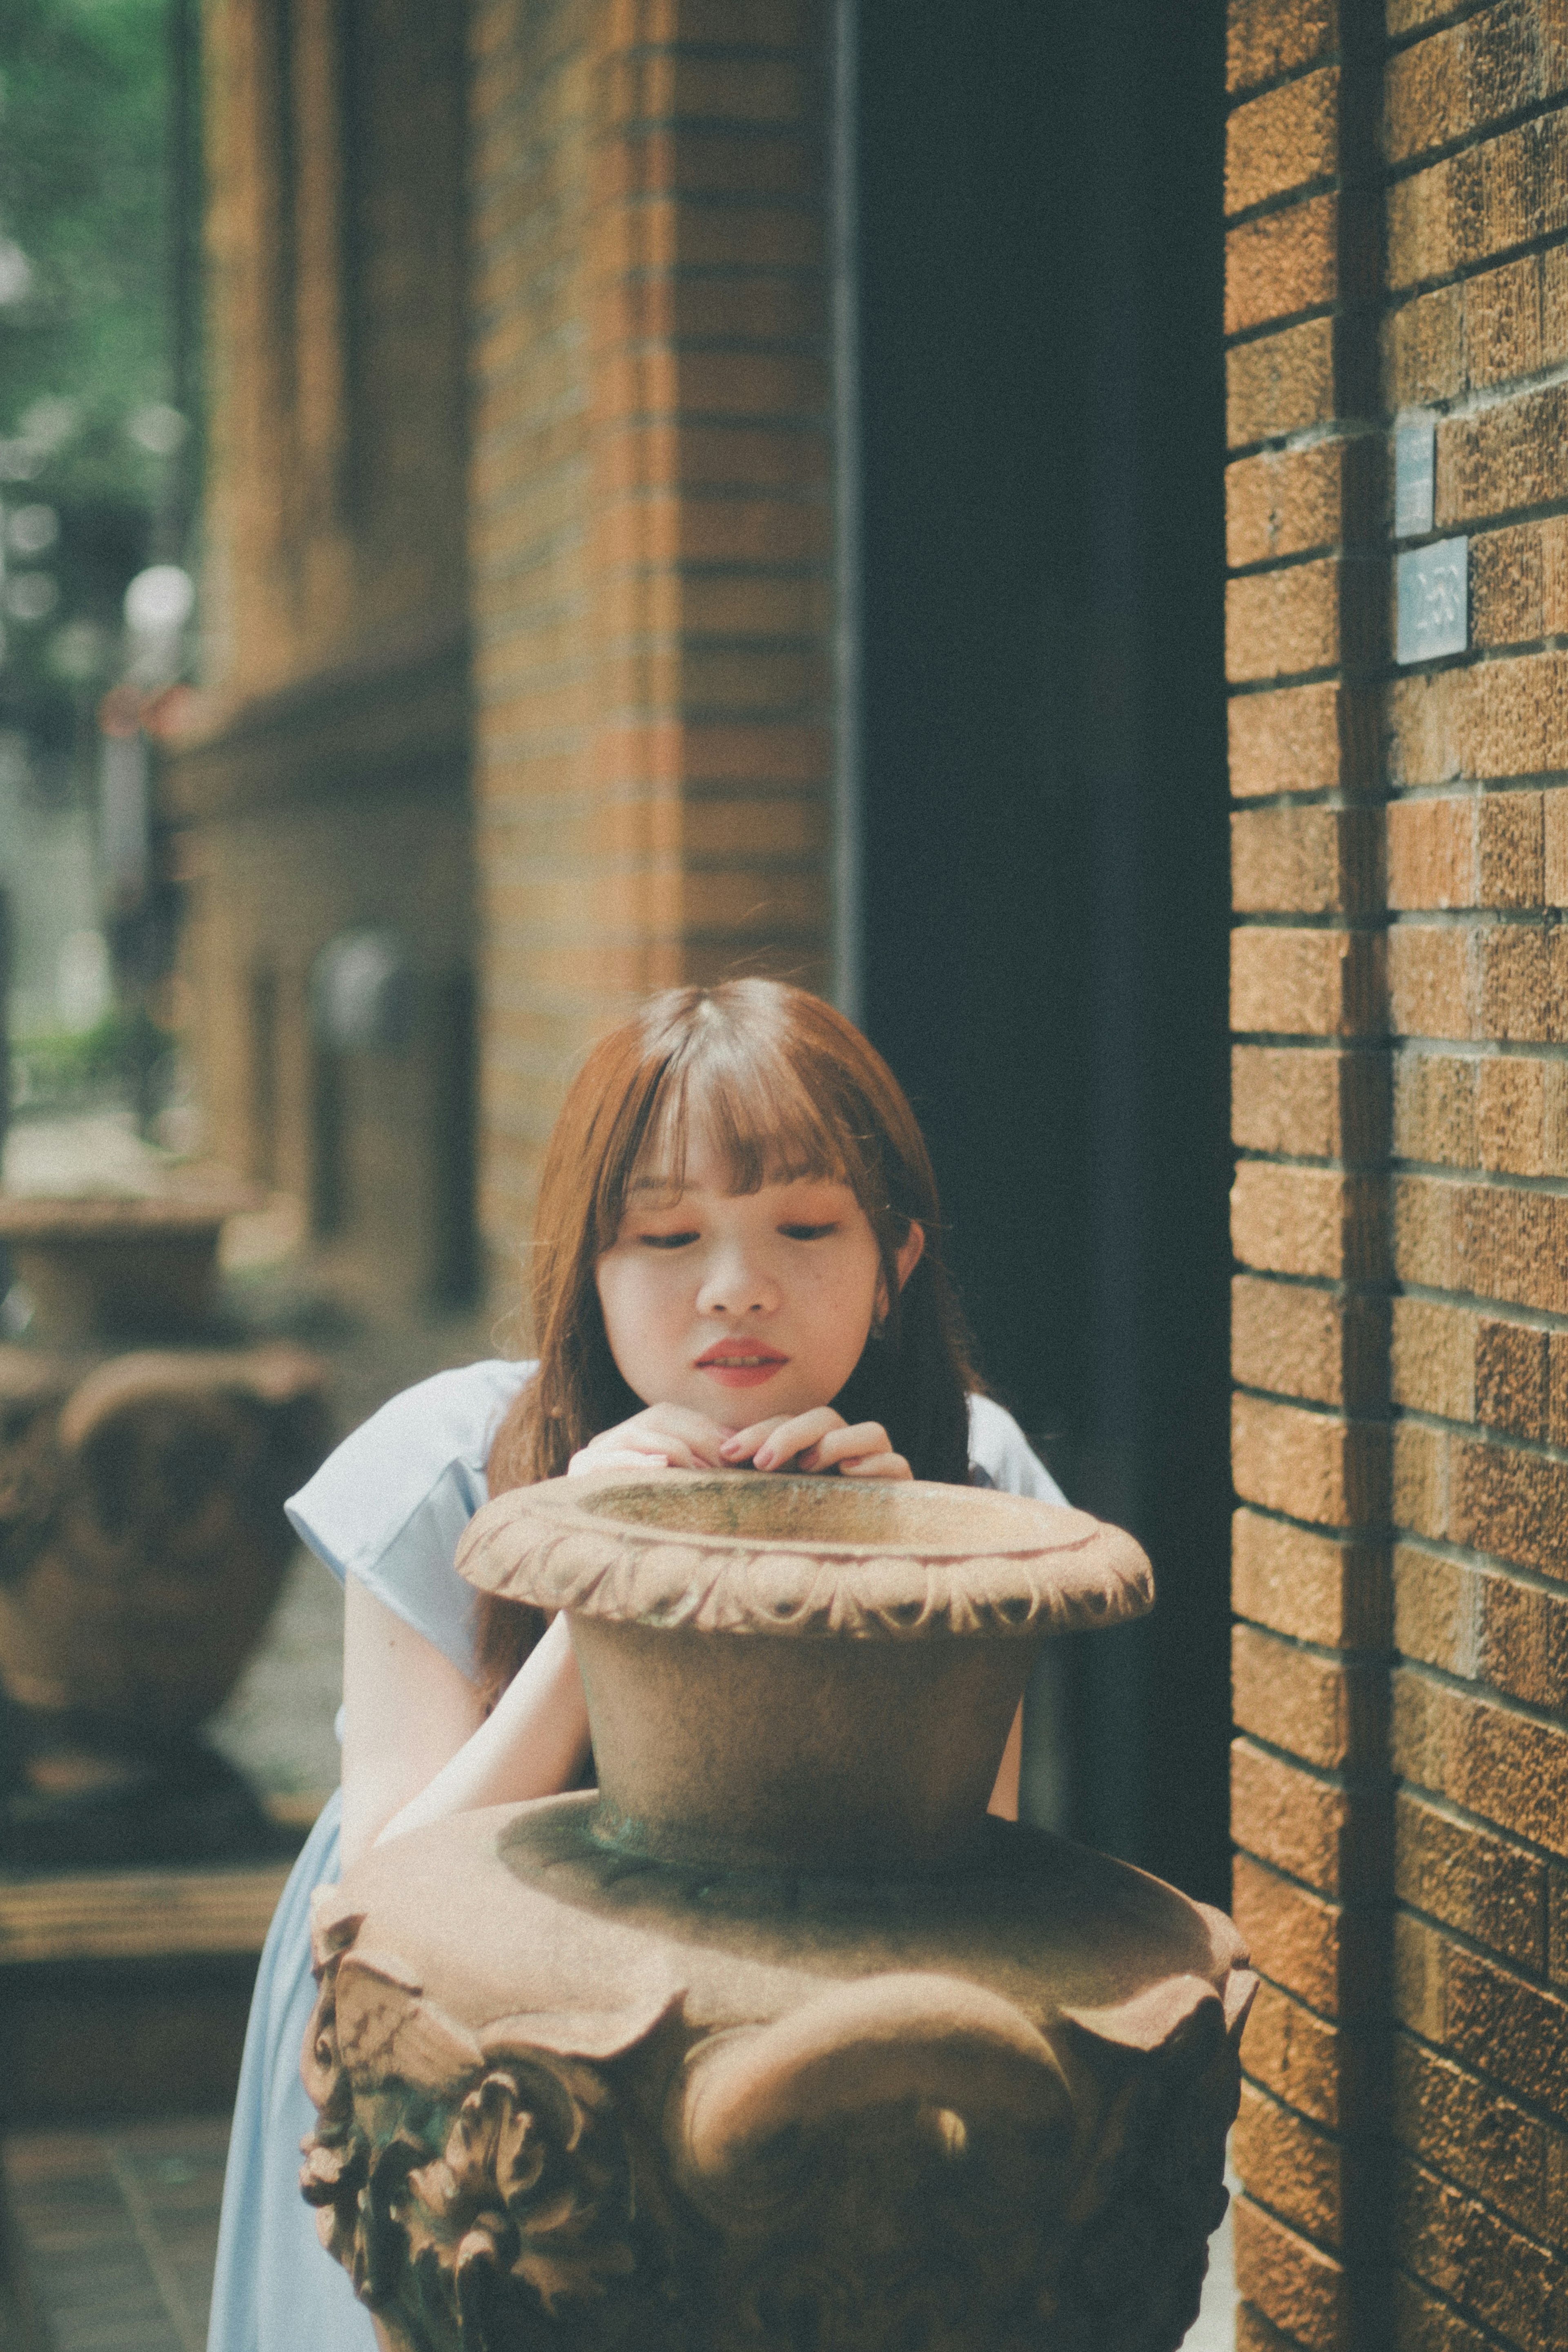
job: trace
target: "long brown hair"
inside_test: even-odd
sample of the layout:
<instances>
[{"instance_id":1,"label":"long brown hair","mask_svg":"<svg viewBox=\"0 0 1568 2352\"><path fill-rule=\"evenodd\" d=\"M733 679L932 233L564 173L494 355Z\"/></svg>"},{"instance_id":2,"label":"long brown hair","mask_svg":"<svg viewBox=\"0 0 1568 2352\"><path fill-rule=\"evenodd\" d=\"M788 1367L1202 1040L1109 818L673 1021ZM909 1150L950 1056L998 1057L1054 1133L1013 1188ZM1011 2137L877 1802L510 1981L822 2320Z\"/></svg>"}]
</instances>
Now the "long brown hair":
<instances>
[{"instance_id":1,"label":"long brown hair","mask_svg":"<svg viewBox=\"0 0 1568 2352\"><path fill-rule=\"evenodd\" d=\"M616 1241L633 1177L651 1169L679 1191L694 1119L726 1164L736 1193L807 1175L847 1183L868 1219L879 1246L887 1310L835 1404L848 1421L879 1421L918 1477L967 1483L967 1395L977 1388L956 1302L942 1260L939 1203L928 1152L904 1092L880 1055L841 1013L810 993L764 979L666 991L597 1044L569 1092L548 1146L534 1223L530 1288L539 1366L501 1422L488 1458L490 1493L560 1475L589 1439L634 1414L643 1403L622 1379L611 1352L596 1286L597 1261ZM493 1693L504 1686L539 1633L538 1612L486 1596L480 1607L479 1667ZM914 1221L924 1228L926 1246L901 1293L895 1259Z\"/></svg>"}]
</instances>

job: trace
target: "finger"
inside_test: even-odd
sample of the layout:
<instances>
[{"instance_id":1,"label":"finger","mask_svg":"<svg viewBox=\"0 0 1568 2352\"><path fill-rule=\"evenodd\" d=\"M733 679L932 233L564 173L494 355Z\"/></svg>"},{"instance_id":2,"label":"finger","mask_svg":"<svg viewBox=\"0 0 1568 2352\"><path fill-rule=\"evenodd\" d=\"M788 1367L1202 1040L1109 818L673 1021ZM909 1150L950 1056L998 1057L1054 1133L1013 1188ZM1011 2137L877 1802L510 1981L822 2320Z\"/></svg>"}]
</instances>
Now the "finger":
<instances>
[{"instance_id":1,"label":"finger","mask_svg":"<svg viewBox=\"0 0 1568 2352\"><path fill-rule=\"evenodd\" d=\"M703 1414L688 1409L671 1405L660 1405L649 1409L629 1428L642 1427L662 1443L666 1440L683 1444L695 1458L687 1466L723 1466L722 1445L729 1432Z\"/></svg>"},{"instance_id":2,"label":"finger","mask_svg":"<svg viewBox=\"0 0 1568 2352\"><path fill-rule=\"evenodd\" d=\"M580 1475L606 1466L622 1466L638 1468L666 1468L671 1465L667 1454L627 1447L617 1448L584 1449L570 1460L567 1475Z\"/></svg>"},{"instance_id":3,"label":"finger","mask_svg":"<svg viewBox=\"0 0 1568 2352\"><path fill-rule=\"evenodd\" d=\"M755 1466L762 1470L777 1468L833 1431L842 1426L841 1418L830 1407L820 1407L785 1421L758 1449L753 1457Z\"/></svg>"},{"instance_id":4,"label":"finger","mask_svg":"<svg viewBox=\"0 0 1568 2352\"><path fill-rule=\"evenodd\" d=\"M726 1460L732 1463L750 1459L763 1442L775 1432L786 1425L787 1417L782 1415L771 1416L726 1437L721 1451Z\"/></svg>"},{"instance_id":5,"label":"finger","mask_svg":"<svg viewBox=\"0 0 1568 2352\"><path fill-rule=\"evenodd\" d=\"M864 1423L833 1428L820 1440L816 1450L822 1464L843 1463L857 1457L889 1454L893 1450L886 1432L880 1424Z\"/></svg>"},{"instance_id":6,"label":"finger","mask_svg":"<svg viewBox=\"0 0 1568 2352\"><path fill-rule=\"evenodd\" d=\"M838 1465L840 1473L842 1476L867 1479L912 1480L914 1474L905 1457L890 1453L845 1461Z\"/></svg>"}]
</instances>

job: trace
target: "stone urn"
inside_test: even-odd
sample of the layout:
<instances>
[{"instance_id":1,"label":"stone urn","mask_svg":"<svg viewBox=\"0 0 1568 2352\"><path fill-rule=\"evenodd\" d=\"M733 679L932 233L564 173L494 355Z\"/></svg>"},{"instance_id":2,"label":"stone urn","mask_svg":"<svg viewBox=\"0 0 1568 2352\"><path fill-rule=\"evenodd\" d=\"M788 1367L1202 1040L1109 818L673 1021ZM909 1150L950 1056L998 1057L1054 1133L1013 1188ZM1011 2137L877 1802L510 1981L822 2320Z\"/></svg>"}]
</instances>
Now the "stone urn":
<instances>
[{"instance_id":1,"label":"stone urn","mask_svg":"<svg viewBox=\"0 0 1568 2352\"><path fill-rule=\"evenodd\" d=\"M0 1194L0 1228L35 1309L25 1343L0 1344L0 1863L35 1866L195 1859L277 1843L258 1801L198 1730L234 1686L267 1620L294 1544L280 1505L321 1460L329 1441L324 1363L290 1343L234 1346L214 1320L217 1241L225 1219L256 1196L230 1181L204 1180L142 1197Z\"/></svg>"},{"instance_id":2,"label":"stone urn","mask_svg":"<svg viewBox=\"0 0 1568 2352\"><path fill-rule=\"evenodd\" d=\"M458 1563L479 1588L569 1614L592 1725L598 1790L468 1814L379 1847L315 1900L318 2001L301 2065L319 2116L301 2180L323 2236L397 2352L519 2352L546 2345L634 2352L1169 2352L1196 2315L1239 2089L1238 2043L1254 1982L1231 1923L1139 1871L986 1811L1008 1728L1042 1639L1132 1618L1153 1601L1148 1565L1131 1538L1077 1512L978 1490L789 1476L608 1472L508 1493L476 1516Z\"/></svg>"}]
</instances>

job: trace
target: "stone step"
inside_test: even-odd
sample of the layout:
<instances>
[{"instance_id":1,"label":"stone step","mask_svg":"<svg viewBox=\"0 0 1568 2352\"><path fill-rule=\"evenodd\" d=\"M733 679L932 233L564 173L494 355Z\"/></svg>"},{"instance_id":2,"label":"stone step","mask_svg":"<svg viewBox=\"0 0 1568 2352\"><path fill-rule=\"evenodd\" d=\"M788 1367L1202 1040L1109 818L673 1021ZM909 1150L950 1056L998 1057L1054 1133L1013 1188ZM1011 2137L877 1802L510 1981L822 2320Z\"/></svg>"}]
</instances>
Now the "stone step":
<instances>
[{"instance_id":1,"label":"stone step","mask_svg":"<svg viewBox=\"0 0 1568 2352\"><path fill-rule=\"evenodd\" d=\"M153 2116L223 2107L232 2099L259 1952L289 1867L281 1858L257 1864L0 1875L0 2123L8 2128L112 2116Z\"/></svg>"}]
</instances>

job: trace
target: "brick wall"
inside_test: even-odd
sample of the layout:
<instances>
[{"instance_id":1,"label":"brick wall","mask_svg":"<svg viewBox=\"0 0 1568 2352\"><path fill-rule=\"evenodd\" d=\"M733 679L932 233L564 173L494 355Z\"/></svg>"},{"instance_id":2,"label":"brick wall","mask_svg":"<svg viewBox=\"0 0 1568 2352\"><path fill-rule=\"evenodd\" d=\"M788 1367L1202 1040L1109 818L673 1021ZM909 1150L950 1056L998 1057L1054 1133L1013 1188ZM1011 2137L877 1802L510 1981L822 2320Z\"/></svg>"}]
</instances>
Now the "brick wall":
<instances>
[{"instance_id":1,"label":"brick wall","mask_svg":"<svg viewBox=\"0 0 1568 2352\"><path fill-rule=\"evenodd\" d=\"M1252 2347L1548 2352L1568 2331L1568 12L1560 0L1354 8L1327 0L1233 0L1228 187L1229 662L1234 815L1235 1476L1236 1907L1263 1975L1238 2140L1239 2342ZM1469 538L1467 651L1396 665L1392 434L1420 416L1437 425L1433 527L1413 543Z\"/></svg>"},{"instance_id":2,"label":"brick wall","mask_svg":"<svg viewBox=\"0 0 1568 2352\"><path fill-rule=\"evenodd\" d=\"M210 1151L308 1202L354 1288L417 1300L462 1287L471 1178L450 1117L473 928L465 560L465 58L458 15L413 0L215 0L204 15L209 457L204 498L201 694L159 776L164 853L184 886L184 1028ZM417 943L424 983L415 1039L406 1053L322 1058L310 1039L307 992L315 955L336 932L360 925L393 926Z\"/></svg>"},{"instance_id":3,"label":"brick wall","mask_svg":"<svg viewBox=\"0 0 1568 2352\"><path fill-rule=\"evenodd\" d=\"M826 39L822 13L802 0L483 0L473 9L472 246L475 397L470 507L484 952L483 1214L493 1249L510 1261L526 1230L539 1155L568 1075L591 1037L650 987L764 967L822 985L827 955L830 763L831 409L826 344Z\"/></svg>"}]
</instances>

